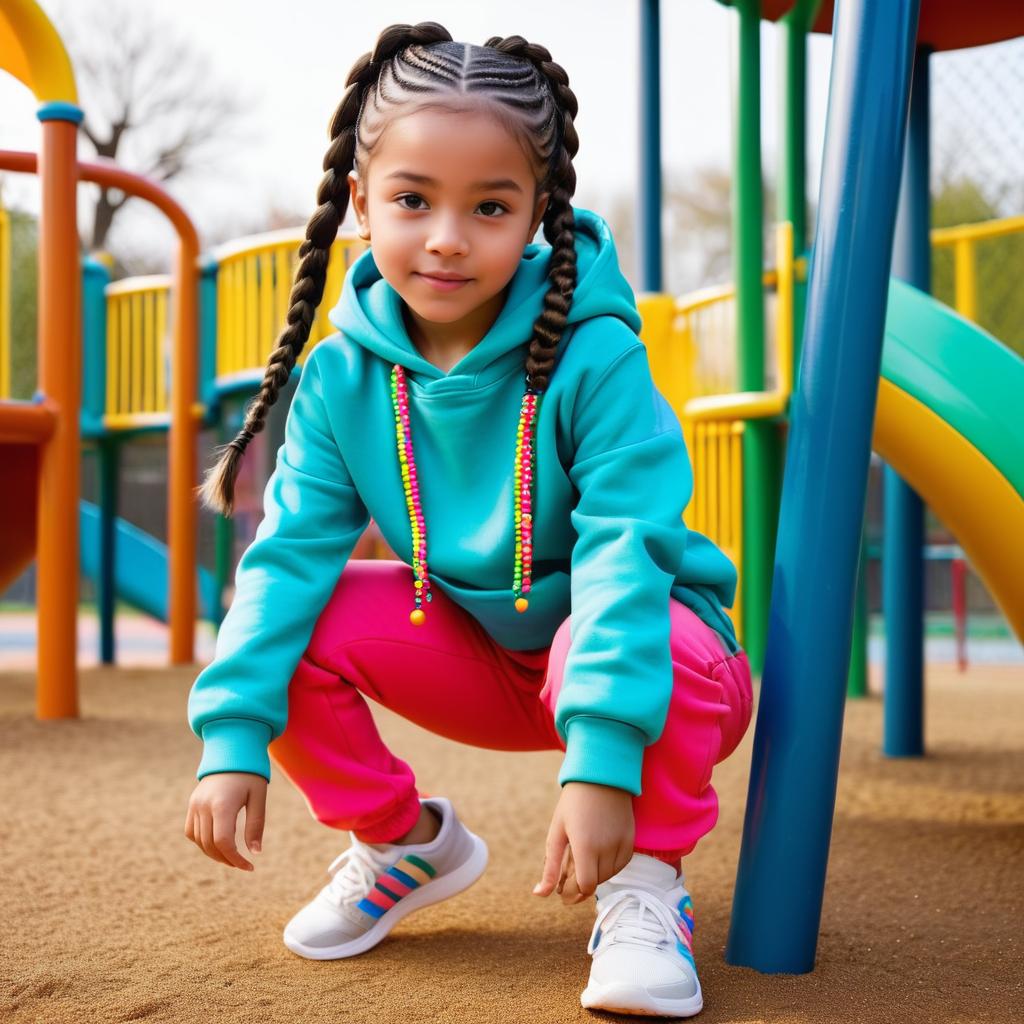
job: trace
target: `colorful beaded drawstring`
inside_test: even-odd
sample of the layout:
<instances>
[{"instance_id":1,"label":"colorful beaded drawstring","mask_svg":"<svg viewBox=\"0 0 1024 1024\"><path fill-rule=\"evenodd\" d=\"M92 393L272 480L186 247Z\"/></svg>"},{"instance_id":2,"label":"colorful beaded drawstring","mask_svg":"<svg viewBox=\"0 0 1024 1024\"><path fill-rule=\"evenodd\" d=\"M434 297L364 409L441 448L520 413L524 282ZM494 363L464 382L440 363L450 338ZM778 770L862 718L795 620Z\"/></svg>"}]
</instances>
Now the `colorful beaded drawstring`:
<instances>
[{"instance_id":1,"label":"colorful beaded drawstring","mask_svg":"<svg viewBox=\"0 0 1024 1024\"><path fill-rule=\"evenodd\" d=\"M514 489L515 562L513 580L513 594L516 610L521 613L527 611L531 585L533 538L533 480L536 468L536 423L541 393L528 385L522 401L517 429ZM427 561L426 527L420 499L411 435L405 369L396 363L391 372L391 393L395 416L397 447L412 537L412 555L416 608L409 614L412 624L421 625L426 621L422 603L432 601Z\"/></svg>"}]
</instances>

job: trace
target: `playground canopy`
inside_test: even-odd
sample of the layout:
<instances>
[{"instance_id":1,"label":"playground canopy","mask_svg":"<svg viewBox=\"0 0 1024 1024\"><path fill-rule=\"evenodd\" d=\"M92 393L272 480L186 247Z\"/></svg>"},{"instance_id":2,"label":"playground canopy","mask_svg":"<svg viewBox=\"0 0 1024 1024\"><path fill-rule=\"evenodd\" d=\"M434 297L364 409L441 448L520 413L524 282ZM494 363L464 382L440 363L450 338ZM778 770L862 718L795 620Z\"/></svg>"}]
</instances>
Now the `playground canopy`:
<instances>
[{"instance_id":1,"label":"playground canopy","mask_svg":"<svg viewBox=\"0 0 1024 1024\"><path fill-rule=\"evenodd\" d=\"M922 0L918 25L917 43L935 50L950 50L977 46L1001 41L1024 35L1024 5L1018 0L973 0L968 6L961 0ZM806 0L761 0L762 18L775 21L799 6L807 7ZM818 13L811 26L812 32L831 33L835 0L822 0Z\"/></svg>"}]
</instances>

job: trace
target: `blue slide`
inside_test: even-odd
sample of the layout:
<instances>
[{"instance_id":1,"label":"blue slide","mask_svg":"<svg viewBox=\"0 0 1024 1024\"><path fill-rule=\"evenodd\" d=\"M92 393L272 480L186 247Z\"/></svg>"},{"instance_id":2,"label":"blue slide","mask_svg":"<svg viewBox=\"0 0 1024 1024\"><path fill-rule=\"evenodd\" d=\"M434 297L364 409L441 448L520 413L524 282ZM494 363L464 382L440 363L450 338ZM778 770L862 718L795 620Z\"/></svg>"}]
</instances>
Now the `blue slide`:
<instances>
[{"instance_id":1,"label":"blue slide","mask_svg":"<svg viewBox=\"0 0 1024 1024\"><path fill-rule=\"evenodd\" d=\"M165 623L168 619L168 558L166 545L119 517L116 522L115 561L116 594L119 598ZM81 500L79 521L80 539L80 572L95 582L99 576L100 528L100 512L98 506ZM214 575L200 567L198 571L199 615L206 620L219 622L219 596Z\"/></svg>"}]
</instances>

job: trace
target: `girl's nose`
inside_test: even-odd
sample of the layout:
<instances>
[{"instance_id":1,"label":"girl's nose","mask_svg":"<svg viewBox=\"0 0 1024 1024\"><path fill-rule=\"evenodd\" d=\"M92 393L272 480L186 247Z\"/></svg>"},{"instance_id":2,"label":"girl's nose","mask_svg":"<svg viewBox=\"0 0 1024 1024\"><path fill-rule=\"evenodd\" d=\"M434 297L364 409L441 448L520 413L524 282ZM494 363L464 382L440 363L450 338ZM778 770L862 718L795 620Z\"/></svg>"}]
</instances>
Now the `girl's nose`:
<instances>
[{"instance_id":1,"label":"girl's nose","mask_svg":"<svg viewBox=\"0 0 1024 1024\"><path fill-rule=\"evenodd\" d=\"M453 215L440 214L432 219L426 242L428 251L444 256L457 255L466 255L468 251L468 241L461 227L459 218Z\"/></svg>"}]
</instances>

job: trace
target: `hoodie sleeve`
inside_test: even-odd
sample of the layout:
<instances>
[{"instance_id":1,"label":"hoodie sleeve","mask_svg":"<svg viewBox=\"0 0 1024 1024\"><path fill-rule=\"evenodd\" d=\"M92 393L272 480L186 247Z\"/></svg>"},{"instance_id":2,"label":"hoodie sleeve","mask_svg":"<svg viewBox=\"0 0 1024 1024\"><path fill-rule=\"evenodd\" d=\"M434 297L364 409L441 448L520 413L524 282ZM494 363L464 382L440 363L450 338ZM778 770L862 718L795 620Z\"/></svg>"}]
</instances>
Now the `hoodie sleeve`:
<instances>
[{"instance_id":1,"label":"hoodie sleeve","mask_svg":"<svg viewBox=\"0 0 1024 1024\"><path fill-rule=\"evenodd\" d=\"M285 731L288 684L311 636L316 621L370 517L351 480L328 423L317 346L308 356L286 419L285 437L264 494L265 515L237 567L235 597L219 629L213 661L197 676L188 699L188 716L192 730L205 744L196 778L227 771L251 772L271 779L267 745Z\"/></svg>"},{"instance_id":2,"label":"hoodie sleeve","mask_svg":"<svg viewBox=\"0 0 1024 1024\"><path fill-rule=\"evenodd\" d=\"M638 343L613 360L587 395L581 393L572 417L576 451L569 475L580 496L570 518L578 536L571 555L571 640L554 722L567 747L558 782L580 781L604 784L639 794L644 747L658 739L664 725L672 688L669 593L686 545L688 531L681 517L692 491L692 472L678 420L652 381L645 347Z\"/></svg>"}]
</instances>

